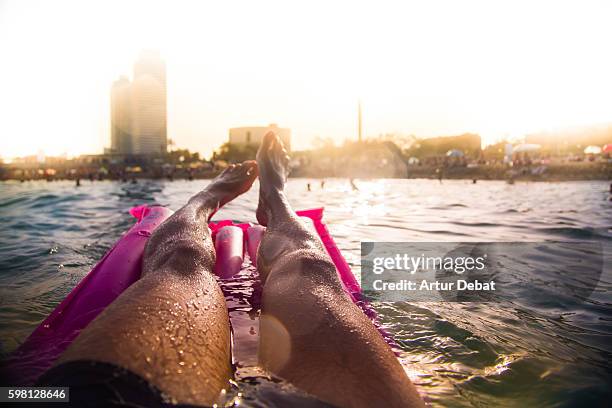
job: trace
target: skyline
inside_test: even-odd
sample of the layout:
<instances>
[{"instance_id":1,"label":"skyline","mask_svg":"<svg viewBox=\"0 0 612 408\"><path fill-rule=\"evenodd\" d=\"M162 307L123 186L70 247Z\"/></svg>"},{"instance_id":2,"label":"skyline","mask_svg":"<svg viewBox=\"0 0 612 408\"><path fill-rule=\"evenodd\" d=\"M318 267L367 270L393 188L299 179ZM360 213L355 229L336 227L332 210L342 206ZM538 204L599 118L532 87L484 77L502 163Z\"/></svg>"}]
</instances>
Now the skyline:
<instances>
[{"instance_id":1,"label":"skyline","mask_svg":"<svg viewBox=\"0 0 612 408\"><path fill-rule=\"evenodd\" d=\"M291 128L296 149L308 148L316 137L330 137L338 144L346 138L357 140L357 100L363 104L363 132L365 139L384 133L412 134L425 137L473 132L481 135L485 143L545 130L612 122L612 57L606 49L612 30L606 20L612 10L610 3L593 1L571 6L548 2L493 5L482 2L407 5L385 1L374 6L313 3L288 5L281 2L223 4L193 3L167 4L135 1L82 4L75 2L4 1L0 3L0 113L0 155L4 158L34 154L41 148L47 155L98 153L110 145L110 84L128 71L142 49L158 49L167 64L168 102L168 136L178 146L207 155L227 140L230 127L276 124Z\"/></svg>"}]
</instances>

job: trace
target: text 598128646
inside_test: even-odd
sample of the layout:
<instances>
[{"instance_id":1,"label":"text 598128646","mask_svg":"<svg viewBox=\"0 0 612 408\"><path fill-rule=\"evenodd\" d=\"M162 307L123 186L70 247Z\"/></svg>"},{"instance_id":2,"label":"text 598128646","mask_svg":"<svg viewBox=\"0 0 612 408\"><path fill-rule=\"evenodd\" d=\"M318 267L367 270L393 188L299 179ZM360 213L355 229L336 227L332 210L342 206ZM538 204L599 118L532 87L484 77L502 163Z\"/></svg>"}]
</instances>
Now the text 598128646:
<instances>
[{"instance_id":1,"label":"text 598128646","mask_svg":"<svg viewBox=\"0 0 612 408\"><path fill-rule=\"evenodd\" d=\"M69 402L69 387L0 387L0 402Z\"/></svg>"}]
</instances>

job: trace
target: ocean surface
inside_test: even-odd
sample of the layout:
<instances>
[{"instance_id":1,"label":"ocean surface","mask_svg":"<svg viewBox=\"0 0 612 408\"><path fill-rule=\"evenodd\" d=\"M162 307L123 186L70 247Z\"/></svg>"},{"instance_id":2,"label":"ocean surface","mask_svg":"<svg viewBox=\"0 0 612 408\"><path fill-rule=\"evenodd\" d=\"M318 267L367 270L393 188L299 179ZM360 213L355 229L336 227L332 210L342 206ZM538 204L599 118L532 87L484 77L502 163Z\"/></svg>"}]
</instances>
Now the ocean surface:
<instances>
[{"instance_id":1,"label":"ocean surface","mask_svg":"<svg viewBox=\"0 0 612 408\"><path fill-rule=\"evenodd\" d=\"M549 289L546 297L529 302L530 282L542 286L537 273L528 273L522 293L506 294L504 302L474 303L426 302L379 302L374 304L382 323L401 347L400 360L420 391L433 406L472 407L498 406L536 407L606 406L612 398L612 218L609 182L507 183L499 181L472 181L394 180L355 180L359 190L355 192L346 179L327 179L323 189L319 180L291 179L286 190L295 209L325 206L325 221L357 277L360 273L360 241L468 242L493 242L596 241L603 247L603 270L596 288L586 300L568 302L564 293ZM0 182L0 355L4 356L13 351L64 297L133 223L127 209L145 203L157 203L176 210L195 192L203 188L209 181L141 181L135 184L106 181L93 183L86 181L78 188L71 182ZM215 217L254 222L257 199L257 183L253 189L219 211ZM547 253L542 262L550 263L581 254Z\"/></svg>"}]
</instances>

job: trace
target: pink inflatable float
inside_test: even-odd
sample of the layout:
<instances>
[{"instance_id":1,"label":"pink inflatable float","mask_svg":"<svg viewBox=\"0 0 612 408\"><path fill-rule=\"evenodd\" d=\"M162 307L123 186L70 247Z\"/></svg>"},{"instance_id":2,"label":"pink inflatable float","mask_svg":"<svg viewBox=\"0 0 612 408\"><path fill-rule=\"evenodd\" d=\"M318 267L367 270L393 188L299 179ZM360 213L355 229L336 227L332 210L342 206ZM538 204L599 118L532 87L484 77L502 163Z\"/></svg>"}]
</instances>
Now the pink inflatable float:
<instances>
[{"instance_id":1,"label":"pink inflatable float","mask_svg":"<svg viewBox=\"0 0 612 408\"><path fill-rule=\"evenodd\" d=\"M138 206L129 211L137 220L136 224L114 245L85 277L9 358L4 367L8 372L14 385L32 385L40 375L46 371L81 331L106 307L126 289L140 277L143 252L147 240L156 227L171 215L172 211L163 207ZM252 265L256 266L257 249L265 231L265 227L244 223L234 223L228 220L209 223L215 245L217 256L215 271L219 278L225 280L231 279L249 265L244 261L245 247ZM346 291L353 301L377 324L375 312L362 297L360 286L322 220L323 208L297 211L298 215L307 219L317 232L334 263ZM394 340L379 326L379 331L391 346L395 346Z\"/></svg>"},{"instance_id":2,"label":"pink inflatable float","mask_svg":"<svg viewBox=\"0 0 612 408\"><path fill-rule=\"evenodd\" d=\"M154 207L141 206L132 208L130 212L138 221L132 226L55 309L33 332L9 358L5 368L10 376L19 385L32 384L59 356L82 330L106 307L127 288L140 278L143 252L146 242L156 227L171 215L172 211L164 207Z\"/></svg>"},{"instance_id":3,"label":"pink inflatable float","mask_svg":"<svg viewBox=\"0 0 612 408\"><path fill-rule=\"evenodd\" d=\"M220 228L215 232L214 237L216 256L216 261L214 273L221 278L226 279L236 275L241 269L244 258L244 234L242 228L232 225L228 225Z\"/></svg>"}]
</instances>

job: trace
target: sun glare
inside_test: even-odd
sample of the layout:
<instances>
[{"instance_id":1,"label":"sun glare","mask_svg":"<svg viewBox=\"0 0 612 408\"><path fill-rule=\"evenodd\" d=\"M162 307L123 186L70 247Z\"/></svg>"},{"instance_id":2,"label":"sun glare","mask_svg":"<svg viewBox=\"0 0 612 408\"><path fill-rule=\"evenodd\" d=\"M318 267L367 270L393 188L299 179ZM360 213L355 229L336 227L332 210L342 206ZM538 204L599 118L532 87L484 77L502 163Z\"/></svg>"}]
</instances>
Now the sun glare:
<instances>
[{"instance_id":1,"label":"sun glare","mask_svg":"<svg viewBox=\"0 0 612 408\"><path fill-rule=\"evenodd\" d=\"M109 95L111 83L121 75L131 75L132 65L141 49L158 48L168 65L168 135L178 146L208 154L226 140L229 127L277 123L292 128L296 148L309 148L314 137L330 137L337 142L356 137L356 100L362 99L364 131L366 138L385 133L413 134L421 137L475 132L488 142L553 128L611 122L612 107L612 56L608 51L612 29L607 20L612 10L610 3L594 1L571 5L554 2L528 2L496 3L482 1L421 3L389 2L358 4L339 2L150 2L6 1L0 5L0 108L2 112L0 155L5 158L33 154L39 149L50 155L101 152L109 143Z\"/></svg>"}]
</instances>

